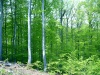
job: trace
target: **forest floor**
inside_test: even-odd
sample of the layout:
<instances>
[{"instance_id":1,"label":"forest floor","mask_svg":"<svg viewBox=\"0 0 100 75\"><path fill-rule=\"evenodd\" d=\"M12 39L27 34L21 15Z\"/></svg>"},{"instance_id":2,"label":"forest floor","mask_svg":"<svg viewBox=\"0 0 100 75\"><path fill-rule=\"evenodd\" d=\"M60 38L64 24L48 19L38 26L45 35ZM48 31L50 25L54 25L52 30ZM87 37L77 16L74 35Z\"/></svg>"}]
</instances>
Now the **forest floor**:
<instances>
[{"instance_id":1,"label":"forest floor","mask_svg":"<svg viewBox=\"0 0 100 75\"><path fill-rule=\"evenodd\" d=\"M0 62L0 75L50 75L47 73L36 70L32 69L28 69L26 66L17 64L18 63L5 63L1 61Z\"/></svg>"}]
</instances>

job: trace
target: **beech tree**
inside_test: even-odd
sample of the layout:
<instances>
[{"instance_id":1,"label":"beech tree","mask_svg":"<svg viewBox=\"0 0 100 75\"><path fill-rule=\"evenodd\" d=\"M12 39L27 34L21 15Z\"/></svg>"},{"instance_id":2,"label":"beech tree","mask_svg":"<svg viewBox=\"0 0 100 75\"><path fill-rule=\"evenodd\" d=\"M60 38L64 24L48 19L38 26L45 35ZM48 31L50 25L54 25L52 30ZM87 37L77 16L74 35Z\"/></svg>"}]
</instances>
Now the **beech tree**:
<instances>
[{"instance_id":1,"label":"beech tree","mask_svg":"<svg viewBox=\"0 0 100 75\"><path fill-rule=\"evenodd\" d=\"M28 3L28 64L31 64L31 0L29 0Z\"/></svg>"},{"instance_id":2,"label":"beech tree","mask_svg":"<svg viewBox=\"0 0 100 75\"><path fill-rule=\"evenodd\" d=\"M3 19L3 6L2 2L4 1L0 0L0 60L2 60L2 31Z\"/></svg>"},{"instance_id":3,"label":"beech tree","mask_svg":"<svg viewBox=\"0 0 100 75\"><path fill-rule=\"evenodd\" d=\"M69 59L69 55L73 57L75 57L75 59L80 59L81 57L84 59L88 59L86 58L93 56L91 55L96 55L100 57L100 38L99 40L100 32L100 20L99 22L100 16L100 9L99 11L100 5L100 0L76 0L0 0L0 57L4 60L8 58L11 62L15 61L20 61L24 63L28 62L28 64L32 63L36 63L36 64L34 68L39 69L44 69L45 72L49 68L54 68L50 70L55 70L53 71L63 70L61 69L64 65L63 71L65 68L69 68L61 61L67 62L68 61L65 61ZM57 66L56 68L57 70L53 66ZM53 65L51 67L50 64ZM70 54L73 53L73 55ZM3 1L3 5L2 2L2 1ZM2 9L3 6L3 11Z\"/></svg>"},{"instance_id":4,"label":"beech tree","mask_svg":"<svg viewBox=\"0 0 100 75\"><path fill-rule=\"evenodd\" d=\"M44 8L44 0L42 0L42 48L43 60L44 66L44 70L45 72L47 68L46 64L47 66L46 62L46 58L45 45L45 21Z\"/></svg>"}]
</instances>

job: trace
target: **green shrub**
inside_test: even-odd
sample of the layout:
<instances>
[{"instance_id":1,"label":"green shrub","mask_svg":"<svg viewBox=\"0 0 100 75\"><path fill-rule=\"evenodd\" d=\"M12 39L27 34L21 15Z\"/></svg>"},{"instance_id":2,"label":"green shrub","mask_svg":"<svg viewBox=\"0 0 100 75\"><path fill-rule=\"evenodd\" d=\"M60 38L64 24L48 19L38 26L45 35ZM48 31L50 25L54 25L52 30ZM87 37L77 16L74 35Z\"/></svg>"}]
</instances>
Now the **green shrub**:
<instances>
[{"instance_id":1,"label":"green shrub","mask_svg":"<svg viewBox=\"0 0 100 75\"><path fill-rule=\"evenodd\" d=\"M4 69L1 68L0 71L0 75L13 75L12 72L8 72Z\"/></svg>"},{"instance_id":2,"label":"green shrub","mask_svg":"<svg viewBox=\"0 0 100 75\"><path fill-rule=\"evenodd\" d=\"M100 75L100 66L99 68L100 64L100 59L95 55L92 56L86 59L82 59L84 58L82 57L78 59L73 55L69 54L68 56L68 54L64 54L63 56L62 54L60 59L57 60L59 61L54 61L49 63L48 66L48 70L49 72L62 74L69 75Z\"/></svg>"},{"instance_id":3,"label":"green shrub","mask_svg":"<svg viewBox=\"0 0 100 75\"><path fill-rule=\"evenodd\" d=\"M32 66L33 68L39 70L43 70L43 65L41 61L37 61L33 63Z\"/></svg>"}]
</instances>

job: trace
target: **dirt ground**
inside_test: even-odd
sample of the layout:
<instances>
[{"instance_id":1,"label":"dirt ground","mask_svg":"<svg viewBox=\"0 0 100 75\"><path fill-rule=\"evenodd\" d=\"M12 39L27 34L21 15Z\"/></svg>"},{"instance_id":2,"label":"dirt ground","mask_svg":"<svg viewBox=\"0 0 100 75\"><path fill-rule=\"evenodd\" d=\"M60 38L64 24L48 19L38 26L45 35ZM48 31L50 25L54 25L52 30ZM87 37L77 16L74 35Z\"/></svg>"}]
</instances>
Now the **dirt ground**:
<instances>
[{"instance_id":1,"label":"dirt ground","mask_svg":"<svg viewBox=\"0 0 100 75\"><path fill-rule=\"evenodd\" d=\"M36 70L32 69L28 69L24 66L20 66L19 64L5 63L4 63L0 61L0 75L50 75L47 73Z\"/></svg>"}]
</instances>

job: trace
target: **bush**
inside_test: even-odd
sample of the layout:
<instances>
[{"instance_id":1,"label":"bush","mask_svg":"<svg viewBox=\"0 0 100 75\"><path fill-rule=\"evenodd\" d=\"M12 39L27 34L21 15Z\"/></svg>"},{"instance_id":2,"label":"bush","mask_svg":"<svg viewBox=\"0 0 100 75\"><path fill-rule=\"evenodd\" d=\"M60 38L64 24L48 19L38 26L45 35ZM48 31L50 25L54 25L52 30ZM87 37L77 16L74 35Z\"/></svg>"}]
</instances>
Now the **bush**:
<instances>
[{"instance_id":1,"label":"bush","mask_svg":"<svg viewBox=\"0 0 100 75\"><path fill-rule=\"evenodd\" d=\"M51 62L48 64L48 71L53 72L51 73L56 73L70 75L100 75L100 68L99 65L100 67L100 62L99 58L95 55L92 56L86 59L82 59L84 58L82 57L79 59L78 60L75 56L68 54L70 55L66 54L68 55L67 57L65 53L64 55L62 55L60 59L57 60L59 61Z\"/></svg>"},{"instance_id":2,"label":"bush","mask_svg":"<svg viewBox=\"0 0 100 75\"><path fill-rule=\"evenodd\" d=\"M33 68L39 70L43 70L43 65L41 61L37 61L33 63L32 66Z\"/></svg>"},{"instance_id":3,"label":"bush","mask_svg":"<svg viewBox=\"0 0 100 75\"><path fill-rule=\"evenodd\" d=\"M13 73L11 72L6 72L8 71L2 68L0 70L0 75L13 75Z\"/></svg>"}]
</instances>

